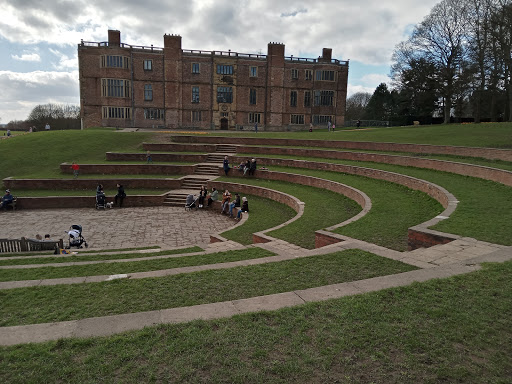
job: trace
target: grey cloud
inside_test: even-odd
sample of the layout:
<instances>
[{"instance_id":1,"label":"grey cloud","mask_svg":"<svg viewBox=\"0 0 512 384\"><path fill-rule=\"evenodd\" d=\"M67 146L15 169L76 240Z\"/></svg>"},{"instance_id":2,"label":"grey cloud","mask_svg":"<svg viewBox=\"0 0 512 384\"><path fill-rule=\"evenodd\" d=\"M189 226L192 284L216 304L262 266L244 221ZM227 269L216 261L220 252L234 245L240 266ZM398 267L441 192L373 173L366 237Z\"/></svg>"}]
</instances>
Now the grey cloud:
<instances>
[{"instance_id":1,"label":"grey cloud","mask_svg":"<svg viewBox=\"0 0 512 384\"><path fill-rule=\"evenodd\" d=\"M302 13L306 13L309 11L306 9L301 9L293 12L287 13L281 13L280 17L295 17L297 14Z\"/></svg>"}]
</instances>

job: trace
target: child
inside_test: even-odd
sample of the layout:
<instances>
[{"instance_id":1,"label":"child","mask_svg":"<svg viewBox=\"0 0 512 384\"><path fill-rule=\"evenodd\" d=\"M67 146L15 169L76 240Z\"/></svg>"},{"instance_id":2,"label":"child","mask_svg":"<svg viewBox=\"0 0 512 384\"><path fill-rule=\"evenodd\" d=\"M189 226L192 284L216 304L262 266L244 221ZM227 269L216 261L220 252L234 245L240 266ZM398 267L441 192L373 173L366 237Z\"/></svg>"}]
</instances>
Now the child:
<instances>
[{"instance_id":1,"label":"child","mask_svg":"<svg viewBox=\"0 0 512 384\"><path fill-rule=\"evenodd\" d=\"M78 164L75 163L77 162L73 162L71 168L73 170L73 174L75 179L78 177L79 173L79 168L80 168Z\"/></svg>"},{"instance_id":2,"label":"child","mask_svg":"<svg viewBox=\"0 0 512 384\"><path fill-rule=\"evenodd\" d=\"M148 150L146 154L147 163L152 163L152 159L150 151Z\"/></svg>"}]
</instances>

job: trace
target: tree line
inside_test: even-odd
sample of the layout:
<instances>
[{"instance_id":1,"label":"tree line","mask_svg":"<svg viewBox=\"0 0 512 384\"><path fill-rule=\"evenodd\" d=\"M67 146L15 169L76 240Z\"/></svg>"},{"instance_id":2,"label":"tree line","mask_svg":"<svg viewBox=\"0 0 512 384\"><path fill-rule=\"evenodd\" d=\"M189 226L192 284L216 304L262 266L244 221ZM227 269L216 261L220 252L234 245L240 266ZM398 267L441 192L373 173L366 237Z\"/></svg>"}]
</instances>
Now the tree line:
<instances>
[{"instance_id":1,"label":"tree line","mask_svg":"<svg viewBox=\"0 0 512 384\"><path fill-rule=\"evenodd\" d=\"M10 121L7 125L7 129L14 130L29 130L32 126L37 130L44 130L46 123L50 124L52 130L75 129L80 129L80 110L79 106L73 105L67 105L48 103L49 104L38 105L32 109L26 120L16 120Z\"/></svg>"},{"instance_id":2,"label":"tree line","mask_svg":"<svg viewBox=\"0 0 512 384\"><path fill-rule=\"evenodd\" d=\"M440 122L444 123L470 121L512 121L512 2L508 0L443 0L432 8L431 12L416 26L409 38L396 46L392 57L391 76L392 80L391 89L384 83L380 84L372 95L365 93L354 94L347 101L346 120L363 119L391 121L395 124L411 124L415 119L424 123Z\"/></svg>"}]
</instances>

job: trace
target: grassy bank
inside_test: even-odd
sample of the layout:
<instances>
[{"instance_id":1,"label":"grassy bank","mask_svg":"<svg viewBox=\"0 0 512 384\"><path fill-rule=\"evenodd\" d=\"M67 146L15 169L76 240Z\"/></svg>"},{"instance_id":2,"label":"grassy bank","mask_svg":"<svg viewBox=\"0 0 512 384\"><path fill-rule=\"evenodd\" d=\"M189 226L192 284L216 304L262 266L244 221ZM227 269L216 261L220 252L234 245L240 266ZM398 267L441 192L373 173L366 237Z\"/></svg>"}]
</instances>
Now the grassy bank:
<instances>
[{"instance_id":1,"label":"grassy bank","mask_svg":"<svg viewBox=\"0 0 512 384\"><path fill-rule=\"evenodd\" d=\"M280 262L218 270L210 270L164 277L114 281L101 283L66 285L0 290L0 299L2 303L0 310L0 326L40 323L70 320L82 318L172 308L239 299L369 278L413 270L415 267L358 250L349 250L326 255L314 256ZM267 251L257 248L262 258L269 255ZM249 252L249 249L237 252Z\"/></svg>"},{"instance_id":2,"label":"grassy bank","mask_svg":"<svg viewBox=\"0 0 512 384\"><path fill-rule=\"evenodd\" d=\"M435 280L387 290L275 311L241 315L226 319L161 326L104 338L76 339L0 348L0 379L13 384L30 382L137 383L145 382L216 383L424 383L509 383L512 370L512 329L509 322L512 317L512 261L504 264L488 264L480 271L447 279Z\"/></svg>"}]
</instances>

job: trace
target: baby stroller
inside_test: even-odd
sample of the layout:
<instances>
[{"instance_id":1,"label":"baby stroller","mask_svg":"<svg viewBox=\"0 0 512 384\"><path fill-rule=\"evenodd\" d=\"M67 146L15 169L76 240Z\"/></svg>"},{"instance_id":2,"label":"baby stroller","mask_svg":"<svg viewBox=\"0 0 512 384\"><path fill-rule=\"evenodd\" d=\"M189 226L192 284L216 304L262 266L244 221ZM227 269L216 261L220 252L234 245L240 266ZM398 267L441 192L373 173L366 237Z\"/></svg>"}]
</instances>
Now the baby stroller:
<instances>
[{"instance_id":1,"label":"baby stroller","mask_svg":"<svg viewBox=\"0 0 512 384\"><path fill-rule=\"evenodd\" d=\"M96 209L105 209L106 207L106 197L104 193L102 192L96 194L96 206L95 204Z\"/></svg>"},{"instance_id":2,"label":"baby stroller","mask_svg":"<svg viewBox=\"0 0 512 384\"><path fill-rule=\"evenodd\" d=\"M78 225L71 225L69 232L68 230L69 240L69 244L68 249L72 247L82 248L82 243L87 249L88 245L85 239L82 235L82 226Z\"/></svg>"},{"instance_id":3,"label":"baby stroller","mask_svg":"<svg viewBox=\"0 0 512 384\"><path fill-rule=\"evenodd\" d=\"M196 197L192 194L190 194L186 197L185 210L189 210L193 208L197 208L198 204L198 201L199 197Z\"/></svg>"}]
</instances>

